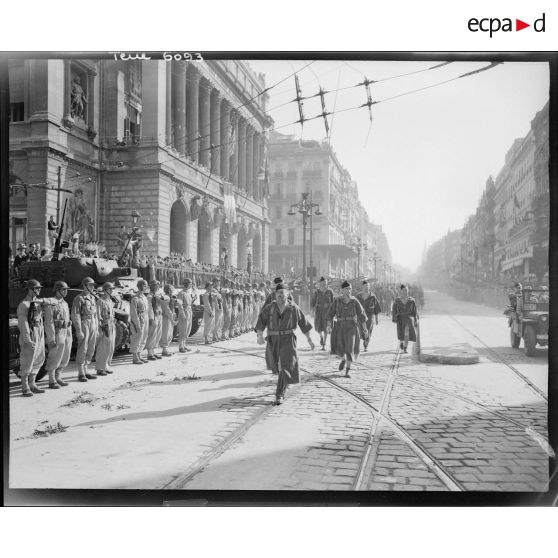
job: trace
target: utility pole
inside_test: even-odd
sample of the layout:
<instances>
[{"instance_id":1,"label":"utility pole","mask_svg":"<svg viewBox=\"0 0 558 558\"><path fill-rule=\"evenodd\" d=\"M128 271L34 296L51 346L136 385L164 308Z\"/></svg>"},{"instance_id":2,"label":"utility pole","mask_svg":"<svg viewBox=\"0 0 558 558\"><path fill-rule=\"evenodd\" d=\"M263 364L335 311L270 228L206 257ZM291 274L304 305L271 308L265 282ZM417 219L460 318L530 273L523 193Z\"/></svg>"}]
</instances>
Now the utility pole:
<instances>
[{"instance_id":1,"label":"utility pole","mask_svg":"<svg viewBox=\"0 0 558 558\"><path fill-rule=\"evenodd\" d=\"M61 199L62 177L62 170L61 166L58 166L57 179L57 200L56 219L56 223L59 227L60 225L60 207Z\"/></svg>"}]
</instances>

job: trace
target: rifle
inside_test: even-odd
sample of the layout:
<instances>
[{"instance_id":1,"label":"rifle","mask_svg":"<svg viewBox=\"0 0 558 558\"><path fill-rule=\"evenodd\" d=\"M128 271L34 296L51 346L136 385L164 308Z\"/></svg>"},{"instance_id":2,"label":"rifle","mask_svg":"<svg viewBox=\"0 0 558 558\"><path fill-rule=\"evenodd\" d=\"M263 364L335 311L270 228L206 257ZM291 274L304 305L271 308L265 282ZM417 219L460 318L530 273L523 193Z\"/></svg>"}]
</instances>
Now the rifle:
<instances>
[{"instance_id":1,"label":"rifle","mask_svg":"<svg viewBox=\"0 0 558 558\"><path fill-rule=\"evenodd\" d=\"M59 229L55 244L51 261L57 261L59 260L61 241L63 231L64 227L65 217L68 199L66 199L64 205L62 220Z\"/></svg>"}]
</instances>

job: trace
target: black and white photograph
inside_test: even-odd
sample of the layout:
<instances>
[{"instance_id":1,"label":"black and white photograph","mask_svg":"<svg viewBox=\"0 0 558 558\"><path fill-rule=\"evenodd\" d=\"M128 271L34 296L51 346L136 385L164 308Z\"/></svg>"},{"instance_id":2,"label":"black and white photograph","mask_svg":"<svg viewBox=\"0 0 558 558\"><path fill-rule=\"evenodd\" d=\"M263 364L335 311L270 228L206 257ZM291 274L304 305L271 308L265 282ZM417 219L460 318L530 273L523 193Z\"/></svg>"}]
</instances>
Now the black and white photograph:
<instances>
[{"instance_id":1,"label":"black and white photograph","mask_svg":"<svg viewBox=\"0 0 558 558\"><path fill-rule=\"evenodd\" d=\"M211 54L202 51L7 53L2 123L10 130L2 161L2 190L8 190L9 309L9 370L5 370L8 465L6 491L53 490L168 491L172 495L210 491L272 491L275 495L360 493L370 499L418 491L417 503L435 494L523 494L532 501L549 493L555 451L549 438L550 209L549 132L556 124L551 102L551 59L543 53L277 53Z\"/></svg>"}]
</instances>

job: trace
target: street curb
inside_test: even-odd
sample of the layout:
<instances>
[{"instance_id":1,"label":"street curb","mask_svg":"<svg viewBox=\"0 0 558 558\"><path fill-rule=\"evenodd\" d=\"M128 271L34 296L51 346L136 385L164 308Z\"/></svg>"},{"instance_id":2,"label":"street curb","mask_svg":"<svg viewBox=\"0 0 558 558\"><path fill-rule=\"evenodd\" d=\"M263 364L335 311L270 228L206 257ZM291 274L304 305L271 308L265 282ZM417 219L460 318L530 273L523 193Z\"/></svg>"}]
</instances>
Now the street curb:
<instances>
[{"instance_id":1,"label":"street curb","mask_svg":"<svg viewBox=\"0 0 558 558\"><path fill-rule=\"evenodd\" d=\"M479 353L467 343L462 343L453 345L449 347L436 347L424 349L420 348L419 353L419 358L420 362L456 365L475 364L479 362Z\"/></svg>"}]
</instances>

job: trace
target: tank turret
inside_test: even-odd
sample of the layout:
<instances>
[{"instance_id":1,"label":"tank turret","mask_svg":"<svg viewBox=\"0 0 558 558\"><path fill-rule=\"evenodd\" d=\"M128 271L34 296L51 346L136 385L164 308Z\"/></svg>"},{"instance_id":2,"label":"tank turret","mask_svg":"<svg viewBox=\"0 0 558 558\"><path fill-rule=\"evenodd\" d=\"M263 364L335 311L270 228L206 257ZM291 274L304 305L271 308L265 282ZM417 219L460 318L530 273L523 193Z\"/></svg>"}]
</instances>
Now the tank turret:
<instances>
[{"instance_id":1,"label":"tank turret","mask_svg":"<svg viewBox=\"0 0 558 558\"><path fill-rule=\"evenodd\" d=\"M58 261L30 261L22 263L19 269L19 277L22 282L32 278L39 280L44 287L53 287L55 281L62 280L69 284L69 288L80 288L82 280L86 277L91 277L98 286L108 281L114 282L121 278L135 278L137 271L127 267L119 267L115 260L96 258L64 258Z\"/></svg>"}]
</instances>

